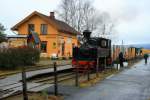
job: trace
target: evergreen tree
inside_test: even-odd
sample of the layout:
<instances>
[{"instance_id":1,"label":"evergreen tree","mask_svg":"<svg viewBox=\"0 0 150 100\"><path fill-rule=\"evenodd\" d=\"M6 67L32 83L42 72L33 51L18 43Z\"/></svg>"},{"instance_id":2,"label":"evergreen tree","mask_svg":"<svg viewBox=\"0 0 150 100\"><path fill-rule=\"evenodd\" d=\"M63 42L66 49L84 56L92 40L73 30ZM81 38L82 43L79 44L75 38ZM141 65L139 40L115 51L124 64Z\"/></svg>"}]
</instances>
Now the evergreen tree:
<instances>
[{"instance_id":1,"label":"evergreen tree","mask_svg":"<svg viewBox=\"0 0 150 100\"><path fill-rule=\"evenodd\" d=\"M0 22L0 43L6 41L6 35L4 33L5 29L6 30L2 24Z\"/></svg>"}]
</instances>

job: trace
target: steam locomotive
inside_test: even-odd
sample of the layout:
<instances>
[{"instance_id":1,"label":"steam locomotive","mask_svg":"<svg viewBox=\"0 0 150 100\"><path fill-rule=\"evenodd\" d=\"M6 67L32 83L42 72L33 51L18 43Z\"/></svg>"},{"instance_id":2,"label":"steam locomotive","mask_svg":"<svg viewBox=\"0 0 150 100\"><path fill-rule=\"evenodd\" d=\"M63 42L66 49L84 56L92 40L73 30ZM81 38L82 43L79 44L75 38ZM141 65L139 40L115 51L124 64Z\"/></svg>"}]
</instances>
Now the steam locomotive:
<instances>
[{"instance_id":1,"label":"steam locomotive","mask_svg":"<svg viewBox=\"0 0 150 100\"><path fill-rule=\"evenodd\" d=\"M80 47L74 47L73 50L73 55L72 64L74 68L81 72L85 72L89 70L94 70L95 68L95 71L98 65L98 69L101 71L105 69L105 67L111 64L111 40L105 38L97 37L91 37L91 32L89 30L85 30L83 33L83 41L84 39L83 44L80 45Z\"/></svg>"}]
</instances>

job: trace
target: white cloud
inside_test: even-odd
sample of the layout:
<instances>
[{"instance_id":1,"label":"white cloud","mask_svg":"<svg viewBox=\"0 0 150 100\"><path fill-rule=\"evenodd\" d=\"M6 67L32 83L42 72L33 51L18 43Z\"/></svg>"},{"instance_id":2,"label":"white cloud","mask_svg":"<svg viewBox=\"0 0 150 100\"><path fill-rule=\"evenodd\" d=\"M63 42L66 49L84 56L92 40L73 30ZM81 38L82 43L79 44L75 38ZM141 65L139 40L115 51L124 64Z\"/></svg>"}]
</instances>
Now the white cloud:
<instances>
[{"instance_id":1,"label":"white cloud","mask_svg":"<svg viewBox=\"0 0 150 100\"><path fill-rule=\"evenodd\" d=\"M117 23L118 21L116 28L118 32L119 36L119 41L124 40L125 43L129 43L146 42L150 43L149 38L150 40L150 36L149 34L150 30L149 25L150 27L150 19L149 21L150 15L150 10L149 12L150 6L150 0L95 0L94 5L97 8L101 11L106 11L110 13L113 18L118 20ZM50 11L54 10L57 8L59 9L58 5L60 2L60 0L1 0L0 7L0 22L5 25L7 29L11 29L9 28L11 27L26 16L35 10L36 10L48 15Z\"/></svg>"},{"instance_id":2,"label":"white cloud","mask_svg":"<svg viewBox=\"0 0 150 100\"><path fill-rule=\"evenodd\" d=\"M119 41L123 40L127 43L150 43L149 38L150 40L150 36L149 34L150 30L149 25L150 27L150 20L149 22L150 15L150 11L149 13L150 5L149 7L150 1L148 0L95 0L95 6L99 9L103 11L109 12L113 18L117 19L119 23L117 24L116 28L119 34Z\"/></svg>"},{"instance_id":3,"label":"white cloud","mask_svg":"<svg viewBox=\"0 0 150 100\"><path fill-rule=\"evenodd\" d=\"M47 15L48 15L50 11L52 11L56 9L58 4L60 0L2 0L0 4L0 22L9 30L5 31L9 34L10 33L9 29L14 25L24 18L24 17L28 15L32 12L36 10L37 11L41 12Z\"/></svg>"}]
</instances>

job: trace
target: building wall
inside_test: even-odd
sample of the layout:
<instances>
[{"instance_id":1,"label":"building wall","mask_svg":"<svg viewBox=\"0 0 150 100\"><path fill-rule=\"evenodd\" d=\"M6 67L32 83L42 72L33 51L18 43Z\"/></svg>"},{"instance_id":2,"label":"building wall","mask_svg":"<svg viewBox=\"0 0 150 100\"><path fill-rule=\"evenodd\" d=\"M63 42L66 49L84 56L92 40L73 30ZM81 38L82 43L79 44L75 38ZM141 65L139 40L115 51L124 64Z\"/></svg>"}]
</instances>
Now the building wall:
<instances>
[{"instance_id":1,"label":"building wall","mask_svg":"<svg viewBox=\"0 0 150 100\"><path fill-rule=\"evenodd\" d=\"M143 55L146 54L150 54L150 50L148 49L142 49L142 53Z\"/></svg>"},{"instance_id":2,"label":"building wall","mask_svg":"<svg viewBox=\"0 0 150 100\"><path fill-rule=\"evenodd\" d=\"M77 41L78 43L76 36L71 35L66 33L67 34L63 33L59 33L57 40L59 42L57 42L58 44L58 48L59 54L57 55L62 56L66 56L67 57L72 56L72 49L73 45L76 46L77 46ZM62 43L65 43L65 52L64 53L66 54L62 55L62 49L61 51L62 47Z\"/></svg>"},{"instance_id":3,"label":"building wall","mask_svg":"<svg viewBox=\"0 0 150 100\"><path fill-rule=\"evenodd\" d=\"M22 46L27 44L27 39L25 38L11 38L9 39L8 40L8 46L11 47L17 47Z\"/></svg>"},{"instance_id":4,"label":"building wall","mask_svg":"<svg viewBox=\"0 0 150 100\"><path fill-rule=\"evenodd\" d=\"M8 42L3 42L1 43L0 44L0 50L4 48L8 48L9 46Z\"/></svg>"},{"instance_id":5,"label":"building wall","mask_svg":"<svg viewBox=\"0 0 150 100\"><path fill-rule=\"evenodd\" d=\"M47 52L45 53L40 54L45 57L49 57L53 55L54 54L58 55L59 57L66 56L64 57L72 56L72 44L75 44L77 47L77 39L75 35L73 35L65 33L58 32L54 26L52 26L48 23L43 20L38 16L34 15L36 16L34 16L29 20L18 27L18 33L21 34L28 34L28 24L34 24L35 26L35 33L36 31L39 35L41 41L47 41ZM41 24L48 24L48 34L46 35L41 35L41 33L39 32L41 32L40 28ZM62 43L65 43L65 48L64 46L65 50L64 55L62 55ZM54 47L54 45L52 44L56 43L56 47Z\"/></svg>"},{"instance_id":6,"label":"building wall","mask_svg":"<svg viewBox=\"0 0 150 100\"><path fill-rule=\"evenodd\" d=\"M41 36L40 28L41 24L48 24L48 34L58 34L56 29L53 27L48 23L40 18L39 16L35 15L33 16L31 17L33 18L29 18L31 19L27 21L18 27L18 30L19 34L28 34L28 24L35 24L35 32L36 32Z\"/></svg>"}]
</instances>

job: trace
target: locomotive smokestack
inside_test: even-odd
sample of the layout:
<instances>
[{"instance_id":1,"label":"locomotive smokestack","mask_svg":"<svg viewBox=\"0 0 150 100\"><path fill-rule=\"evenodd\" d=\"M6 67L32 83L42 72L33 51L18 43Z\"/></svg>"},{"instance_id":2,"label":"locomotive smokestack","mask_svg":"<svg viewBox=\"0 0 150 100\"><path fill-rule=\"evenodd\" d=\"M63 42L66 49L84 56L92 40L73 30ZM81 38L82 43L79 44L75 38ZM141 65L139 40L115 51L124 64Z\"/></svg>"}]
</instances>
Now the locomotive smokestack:
<instances>
[{"instance_id":1,"label":"locomotive smokestack","mask_svg":"<svg viewBox=\"0 0 150 100\"><path fill-rule=\"evenodd\" d=\"M88 30L84 30L86 31L83 31L83 35L85 39L89 40L91 36L91 34L92 32Z\"/></svg>"}]
</instances>

